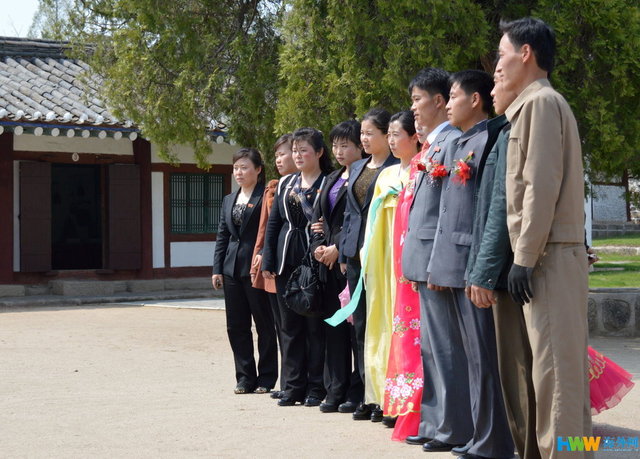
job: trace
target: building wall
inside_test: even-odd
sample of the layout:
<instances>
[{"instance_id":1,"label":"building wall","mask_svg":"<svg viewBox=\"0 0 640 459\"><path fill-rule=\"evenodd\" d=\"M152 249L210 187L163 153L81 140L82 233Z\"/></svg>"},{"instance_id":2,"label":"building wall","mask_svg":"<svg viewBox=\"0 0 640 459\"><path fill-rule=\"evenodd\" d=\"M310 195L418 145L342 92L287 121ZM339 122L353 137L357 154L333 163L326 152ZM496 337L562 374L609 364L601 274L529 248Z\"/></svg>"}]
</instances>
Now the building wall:
<instances>
[{"instance_id":1,"label":"building wall","mask_svg":"<svg viewBox=\"0 0 640 459\"><path fill-rule=\"evenodd\" d=\"M240 147L231 145L224 143L220 144L212 143L212 152L208 159L210 163L217 164L232 165L232 156ZM196 162L193 150L189 145L176 145L171 147L171 153L176 156L179 163L184 164L196 164ZM158 148L155 144L151 144L151 163L165 163L164 159L160 158Z\"/></svg>"},{"instance_id":2,"label":"building wall","mask_svg":"<svg viewBox=\"0 0 640 459\"><path fill-rule=\"evenodd\" d=\"M13 249L13 268L15 272L20 271L20 236L19 213L20 206L19 179L19 173L20 161L13 161L13 167L14 179L13 184L14 190L13 227L14 246Z\"/></svg>"},{"instance_id":3,"label":"building wall","mask_svg":"<svg viewBox=\"0 0 640 459\"><path fill-rule=\"evenodd\" d=\"M162 172L152 172L152 224L153 268L165 268L165 249L164 245L165 241L164 227L164 196L163 183L164 177Z\"/></svg>"},{"instance_id":4,"label":"building wall","mask_svg":"<svg viewBox=\"0 0 640 459\"><path fill-rule=\"evenodd\" d=\"M596 221L623 222L627 221L625 193L625 189L621 186L599 185L593 185L593 220Z\"/></svg>"},{"instance_id":5,"label":"building wall","mask_svg":"<svg viewBox=\"0 0 640 459\"><path fill-rule=\"evenodd\" d=\"M213 255L215 248L215 242L211 241L212 242L172 242L170 246L171 256L171 268L180 267L212 266L213 260Z\"/></svg>"},{"instance_id":6,"label":"building wall","mask_svg":"<svg viewBox=\"0 0 640 459\"><path fill-rule=\"evenodd\" d=\"M43 135L39 136L24 134L25 135L14 136L14 151L45 151L67 153L90 153L124 155L133 155L133 149L132 142L126 138L116 140L112 138L99 139L95 137L83 138L76 137L70 138L63 135L56 137Z\"/></svg>"},{"instance_id":7,"label":"building wall","mask_svg":"<svg viewBox=\"0 0 640 459\"><path fill-rule=\"evenodd\" d=\"M151 189L152 225L151 234L152 256L152 267L155 269L211 266L215 241L200 237L194 237L194 241L172 241L166 233L165 216L165 177L169 172L162 166L166 162L159 157L157 147L151 144L151 162L154 169L158 166L162 169L151 172ZM112 155L133 156L133 142L125 138L117 140L111 138L101 139L94 137L86 138L69 138L63 135L56 137L26 134L14 137L14 151L29 153L22 158L38 160L38 153L50 152L67 154L72 153L96 155L105 154ZM14 243L14 259L13 264L14 272L20 272L20 222L18 217L20 206L20 179L19 175L20 161L16 159L13 163L14 179L14 210L13 221ZM232 161L232 156L240 147L225 144L212 143L210 162L228 168ZM196 166L193 151L189 146L174 146L172 151L177 157L180 164L192 169ZM238 189L235 181L231 180L232 190ZM126 162L132 162L131 157Z\"/></svg>"}]
</instances>

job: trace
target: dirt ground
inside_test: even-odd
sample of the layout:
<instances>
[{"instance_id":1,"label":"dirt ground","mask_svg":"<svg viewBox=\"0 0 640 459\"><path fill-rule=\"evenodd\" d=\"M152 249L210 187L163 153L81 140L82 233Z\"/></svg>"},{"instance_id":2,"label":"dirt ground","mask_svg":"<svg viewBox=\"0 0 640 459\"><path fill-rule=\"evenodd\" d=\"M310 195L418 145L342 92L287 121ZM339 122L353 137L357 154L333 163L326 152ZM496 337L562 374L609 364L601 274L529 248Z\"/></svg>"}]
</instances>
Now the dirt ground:
<instances>
[{"instance_id":1,"label":"dirt ground","mask_svg":"<svg viewBox=\"0 0 640 459\"><path fill-rule=\"evenodd\" d=\"M337 413L323 414L317 408L297 407L278 407L268 395L233 395L235 383L231 351L226 337L224 311L110 305L106 306L17 310L5 308L0 315L0 457L5 458L84 458L157 457L177 458L206 457L410 457L451 458L450 453L426 454L419 447L391 441L391 430L368 421L353 422L349 415ZM596 435L640 436L640 388L636 387L618 407L596 417ZM591 344L639 376L640 372L640 339L599 340ZM599 456L609 459L632 456L608 453Z\"/></svg>"}]
</instances>

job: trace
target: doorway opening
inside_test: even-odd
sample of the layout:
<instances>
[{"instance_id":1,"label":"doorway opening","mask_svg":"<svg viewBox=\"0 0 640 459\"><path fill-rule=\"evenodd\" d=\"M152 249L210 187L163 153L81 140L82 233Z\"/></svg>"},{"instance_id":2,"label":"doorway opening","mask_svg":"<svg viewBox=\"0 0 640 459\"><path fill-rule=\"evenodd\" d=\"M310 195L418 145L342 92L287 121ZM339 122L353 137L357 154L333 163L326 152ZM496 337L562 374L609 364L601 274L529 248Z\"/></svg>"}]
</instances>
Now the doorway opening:
<instances>
[{"instance_id":1,"label":"doorway opening","mask_svg":"<svg viewBox=\"0 0 640 459\"><path fill-rule=\"evenodd\" d=\"M102 195L101 186L101 166L95 165L53 164L51 170L52 223L52 270L99 269L103 267Z\"/></svg>"}]
</instances>

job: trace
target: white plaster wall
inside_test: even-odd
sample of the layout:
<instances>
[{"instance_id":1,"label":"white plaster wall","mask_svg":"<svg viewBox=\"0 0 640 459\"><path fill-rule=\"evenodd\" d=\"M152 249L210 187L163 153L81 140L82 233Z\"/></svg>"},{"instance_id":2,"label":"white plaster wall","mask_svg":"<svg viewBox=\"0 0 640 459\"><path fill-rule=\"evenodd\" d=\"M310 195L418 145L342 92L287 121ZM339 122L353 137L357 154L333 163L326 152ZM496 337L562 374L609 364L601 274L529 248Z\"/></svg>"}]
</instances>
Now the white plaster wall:
<instances>
[{"instance_id":1,"label":"white plaster wall","mask_svg":"<svg viewBox=\"0 0 640 459\"><path fill-rule=\"evenodd\" d=\"M152 196L152 248L153 268L165 268L164 249L164 201L163 190L164 178L162 172L152 172L151 176Z\"/></svg>"},{"instance_id":2,"label":"white plaster wall","mask_svg":"<svg viewBox=\"0 0 640 459\"><path fill-rule=\"evenodd\" d=\"M226 143L218 144L212 142L211 147L212 153L210 154L208 159L211 164L221 164L232 165L232 155L241 147L237 146L233 146ZM179 162L185 164L195 164L196 162L193 150L189 145L176 145L171 148L171 152L176 155ZM159 157L159 150L155 144L151 144L151 159L152 163L164 163L165 161Z\"/></svg>"},{"instance_id":3,"label":"white plaster wall","mask_svg":"<svg viewBox=\"0 0 640 459\"><path fill-rule=\"evenodd\" d=\"M213 260L213 255L215 247L215 242L172 242L170 245L171 263L171 267L184 267L207 266L212 266Z\"/></svg>"},{"instance_id":4,"label":"white plaster wall","mask_svg":"<svg viewBox=\"0 0 640 459\"><path fill-rule=\"evenodd\" d=\"M119 140L111 138L100 139L95 137L91 137L86 139L79 137L69 138L62 134L56 138L48 135L37 136L29 134L22 134L24 135L14 136L14 150L19 151L45 151L71 153L75 152L82 153L97 153L123 155L133 155L133 149L132 142L128 139L123 138Z\"/></svg>"},{"instance_id":5,"label":"white plaster wall","mask_svg":"<svg viewBox=\"0 0 640 459\"><path fill-rule=\"evenodd\" d=\"M20 272L20 232L19 213L20 209L19 176L19 171L20 161L14 161L13 164L13 199L14 203L13 214L14 212L13 221L14 244L13 251L13 268L14 272Z\"/></svg>"}]
</instances>

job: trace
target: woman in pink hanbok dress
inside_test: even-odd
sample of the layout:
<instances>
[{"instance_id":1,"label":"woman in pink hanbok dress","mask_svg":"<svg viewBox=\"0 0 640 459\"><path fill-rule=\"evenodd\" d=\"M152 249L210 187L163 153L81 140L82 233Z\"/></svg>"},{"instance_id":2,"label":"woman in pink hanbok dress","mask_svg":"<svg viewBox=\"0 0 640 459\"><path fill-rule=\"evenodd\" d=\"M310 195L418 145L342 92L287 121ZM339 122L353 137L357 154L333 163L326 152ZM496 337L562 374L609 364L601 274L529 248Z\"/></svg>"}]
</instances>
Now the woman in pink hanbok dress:
<instances>
[{"instance_id":1,"label":"woman in pink hanbok dress","mask_svg":"<svg viewBox=\"0 0 640 459\"><path fill-rule=\"evenodd\" d=\"M392 439L398 441L403 441L407 436L416 435L419 428L422 391L424 381L420 341L420 317L419 296L407 279L402 275L401 254L408 223L409 211L414 198L415 176L420 162L427 149L423 144L423 150L410 161L409 181L399 194L394 223L393 238L394 267L397 284L393 318L393 327L387 372L384 401L384 415L396 419ZM412 134L417 131L411 128L408 133Z\"/></svg>"}]
</instances>

